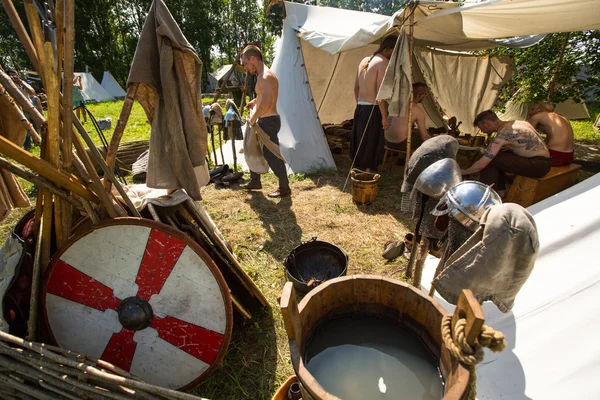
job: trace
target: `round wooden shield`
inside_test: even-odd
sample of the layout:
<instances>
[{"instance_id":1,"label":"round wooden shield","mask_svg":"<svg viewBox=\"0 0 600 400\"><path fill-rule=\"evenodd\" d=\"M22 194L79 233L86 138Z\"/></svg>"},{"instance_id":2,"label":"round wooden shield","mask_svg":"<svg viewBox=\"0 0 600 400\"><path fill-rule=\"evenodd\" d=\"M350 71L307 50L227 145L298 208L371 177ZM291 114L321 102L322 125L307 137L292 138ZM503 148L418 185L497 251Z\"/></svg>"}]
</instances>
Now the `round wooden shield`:
<instances>
[{"instance_id":1,"label":"round wooden shield","mask_svg":"<svg viewBox=\"0 0 600 400\"><path fill-rule=\"evenodd\" d=\"M195 242L178 230L154 221L135 218L118 218L97 225L75 237L55 255L51 263L43 293L45 313L50 332L59 346L105 360L150 383L173 389L185 389L195 385L222 361L230 340L232 327L232 307L228 288L220 272L206 252Z\"/></svg>"}]
</instances>

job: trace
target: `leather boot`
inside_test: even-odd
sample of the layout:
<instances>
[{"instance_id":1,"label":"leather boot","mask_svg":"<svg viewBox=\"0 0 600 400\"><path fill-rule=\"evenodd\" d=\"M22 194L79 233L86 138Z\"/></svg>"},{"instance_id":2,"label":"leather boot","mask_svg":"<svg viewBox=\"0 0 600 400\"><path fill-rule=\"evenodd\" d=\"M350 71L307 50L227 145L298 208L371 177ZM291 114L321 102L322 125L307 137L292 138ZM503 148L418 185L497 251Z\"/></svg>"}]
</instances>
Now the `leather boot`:
<instances>
[{"instance_id":1,"label":"leather boot","mask_svg":"<svg viewBox=\"0 0 600 400\"><path fill-rule=\"evenodd\" d=\"M249 190L257 190L262 189L262 186L260 181L256 180L252 180L247 184L242 186L244 189Z\"/></svg>"},{"instance_id":2,"label":"leather boot","mask_svg":"<svg viewBox=\"0 0 600 400\"><path fill-rule=\"evenodd\" d=\"M273 192L268 194L268 196L272 198L276 198L287 197L291 195L291 190L290 187L282 189L280 188Z\"/></svg>"}]
</instances>

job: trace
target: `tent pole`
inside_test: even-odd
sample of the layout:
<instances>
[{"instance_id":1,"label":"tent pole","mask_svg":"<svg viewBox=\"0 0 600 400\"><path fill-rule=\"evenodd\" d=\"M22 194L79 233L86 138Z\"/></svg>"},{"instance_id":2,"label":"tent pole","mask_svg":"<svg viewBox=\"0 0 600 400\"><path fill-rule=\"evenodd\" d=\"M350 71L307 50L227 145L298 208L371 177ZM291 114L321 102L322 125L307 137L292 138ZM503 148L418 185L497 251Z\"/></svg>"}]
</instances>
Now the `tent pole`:
<instances>
[{"instance_id":1,"label":"tent pole","mask_svg":"<svg viewBox=\"0 0 600 400\"><path fill-rule=\"evenodd\" d=\"M409 95L409 104L407 116L407 143L406 158L406 162L405 166L407 166L412 152L411 142L412 134L412 113L413 97L414 95L412 86L411 84ZM413 69L413 36L414 12L416 5L411 5L411 10L409 26L409 51L410 59L409 57L410 69L410 77L412 83Z\"/></svg>"}]
</instances>

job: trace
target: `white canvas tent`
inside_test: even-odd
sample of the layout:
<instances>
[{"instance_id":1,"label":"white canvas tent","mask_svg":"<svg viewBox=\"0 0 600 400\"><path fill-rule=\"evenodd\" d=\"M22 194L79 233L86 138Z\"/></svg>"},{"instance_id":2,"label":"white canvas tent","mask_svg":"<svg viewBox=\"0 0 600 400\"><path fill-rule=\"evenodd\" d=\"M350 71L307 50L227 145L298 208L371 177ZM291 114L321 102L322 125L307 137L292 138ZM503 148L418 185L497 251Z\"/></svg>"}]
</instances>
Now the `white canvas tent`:
<instances>
[{"instance_id":1,"label":"white canvas tent","mask_svg":"<svg viewBox=\"0 0 600 400\"><path fill-rule=\"evenodd\" d=\"M570 120L585 119L591 118L587 107L585 103L576 103L571 99L569 100L555 105L555 111ZM536 104L529 102L518 104L510 101L506 104L504 113L499 115L500 119L507 121L516 120L525 120L529 119L528 114Z\"/></svg>"},{"instance_id":2,"label":"white canvas tent","mask_svg":"<svg viewBox=\"0 0 600 400\"><path fill-rule=\"evenodd\" d=\"M120 99L126 97L126 92L119 84L114 77L109 71L105 71L102 80L101 85L106 91L109 95L115 98Z\"/></svg>"},{"instance_id":3,"label":"white canvas tent","mask_svg":"<svg viewBox=\"0 0 600 400\"><path fill-rule=\"evenodd\" d=\"M272 68L279 78L280 90L278 109L282 116L282 127L279 135L282 152L293 172L302 172L312 168L335 167L322 130L321 122L342 122L329 120L328 113L343 114L347 118L354 97L352 91L338 88L340 84L353 85L356 67L361 58L373 51L378 40L387 34L398 29L408 17L406 10L401 10L391 17L368 13L291 3L285 3L286 13L282 36ZM414 11L414 43L422 49L426 46L449 50L474 50L522 42L530 45L543 36L529 37L555 32L600 28L600 2L593 0L493 0L485 2L461 6L453 2L421 1ZM491 95L489 88L468 93L454 93L455 99L444 106L440 93L434 93L439 103L450 114L459 114L460 110L450 111L451 107L459 105L466 100L475 102L475 106L461 108L470 112L460 117L467 132L473 115L491 107L494 102L480 101L478 97L483 93ZM447 86L438 81L441 77L425 65L427 58L424 54L414 68L415 80L423 79L432 86L439 85L438 90ZM436 105L429 99L424 105L430 124L441 126L441 120ZM448 75L451 70L448 63L436 63L432 55L428 60L441 75ZM486 73L506 79L506 73L497 73L495 65L489 65ZM526 38L502 40L513 36L530 36ZM489 24L497 28L497 33L489 32ZM494 18L500 19L503 23L494 22ZM500 90L493 82L491 87Z\"/></svg>"},{"instance_id":4,"label":"white canvas tent","mask_svg":"<svg viewBox=\"0 0 600 400\"><path fill-rule=\"evenodd\" d=\"M494 354L486 350L485 360L477 366L477 399L545 399L600 399L600 388L594 379L600 375L600 341L596 340L595 334L600 328L600 264L595 253L600 239L600 214L594 210L600 199L600 173L558 194L528 208L537 226L540 244L539 254L531 275L517 296L514 307L509 313L502 314L491 301L482 305L486 318L486 324L505 333L508 348L503 352ZM422 288L427 293L439 259L429 256L423 273ZM450 312L455 308L436 294L435 298Z\"/></svg>"},{"instance_id":5,"label":"white canvas tent","mask_svg":"<svg viewBox=\"0 0 600 400\"><path fill-rule=\"evenodd\" d=\"M91 73L77 72L73 75L81 76L82 85L83 87L82 91L86 101L91 101L102 102L107 101L114 100L114 97L109 94L98 82Z\"/></svg>"}]
</instances>

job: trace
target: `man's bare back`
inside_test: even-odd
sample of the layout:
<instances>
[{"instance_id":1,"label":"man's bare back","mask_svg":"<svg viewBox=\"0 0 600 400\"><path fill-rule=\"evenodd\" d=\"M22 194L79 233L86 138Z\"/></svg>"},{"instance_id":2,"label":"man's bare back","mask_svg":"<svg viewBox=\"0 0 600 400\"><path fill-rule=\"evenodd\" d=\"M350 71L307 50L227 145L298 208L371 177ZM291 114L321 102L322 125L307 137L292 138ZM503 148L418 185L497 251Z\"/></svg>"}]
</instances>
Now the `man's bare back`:
<instances>
[{"instance_id":1,"label":"man's bare back","mask_svg":"<svg viewBox=\"0 0 600 400\"><path fill-rule=\"evenodd\" d=\"M573 132L570 122L563 116L554 112L546 112L542 111L534 114L529 121L533 127L546 135L546 143L548 148L556 151L565 152L572 152L574 139Z\"/></svg>"},{"instance_id":2,"label":"man's bare back","mask_svg":"<svg viewBox=\"0 0 600 400\"><path fill-rule=\"evenodd\" d=\"M377 104L376 97L387 67L390 61L379 53L373 57L367 57L362 60L359 65L355 82L355 97L358 102L366 102L372 104ZM364 67L368 62L368 67Z\"/></svg>"},{"instance_id":3,"label":"man's bare back","mask_svg":"<svg viewBox=\"0 0 600 400\"><path fill-rule=\"evenodd\" d=\"M542 139L529 122L525 121L505 121L498 127L497 134L493 141L495 143L501 144L502 148L510 150L517 155L528 158L539 156L549 157L549 153L547 148Z\"/></svg>"},{"instance_id":4,"label":"man's bare back","mask_svg":"<svg viewBox=\"0 0 600 400\"><path fill-rule=\"evenodd\" d=\"M407 138L408 129L407 118L406 116L401 117L399 116L393 118L389 129L385 131L385 138L387 142L398 143L405 141ZM425 112L416 104L412 104L412 112L411 116L412 122L411 127L416 121L418 126L419 130L424 129L425 123ZM424 138L424 140L428 139L428 136Z\"/></svg>"}]
</instances>

